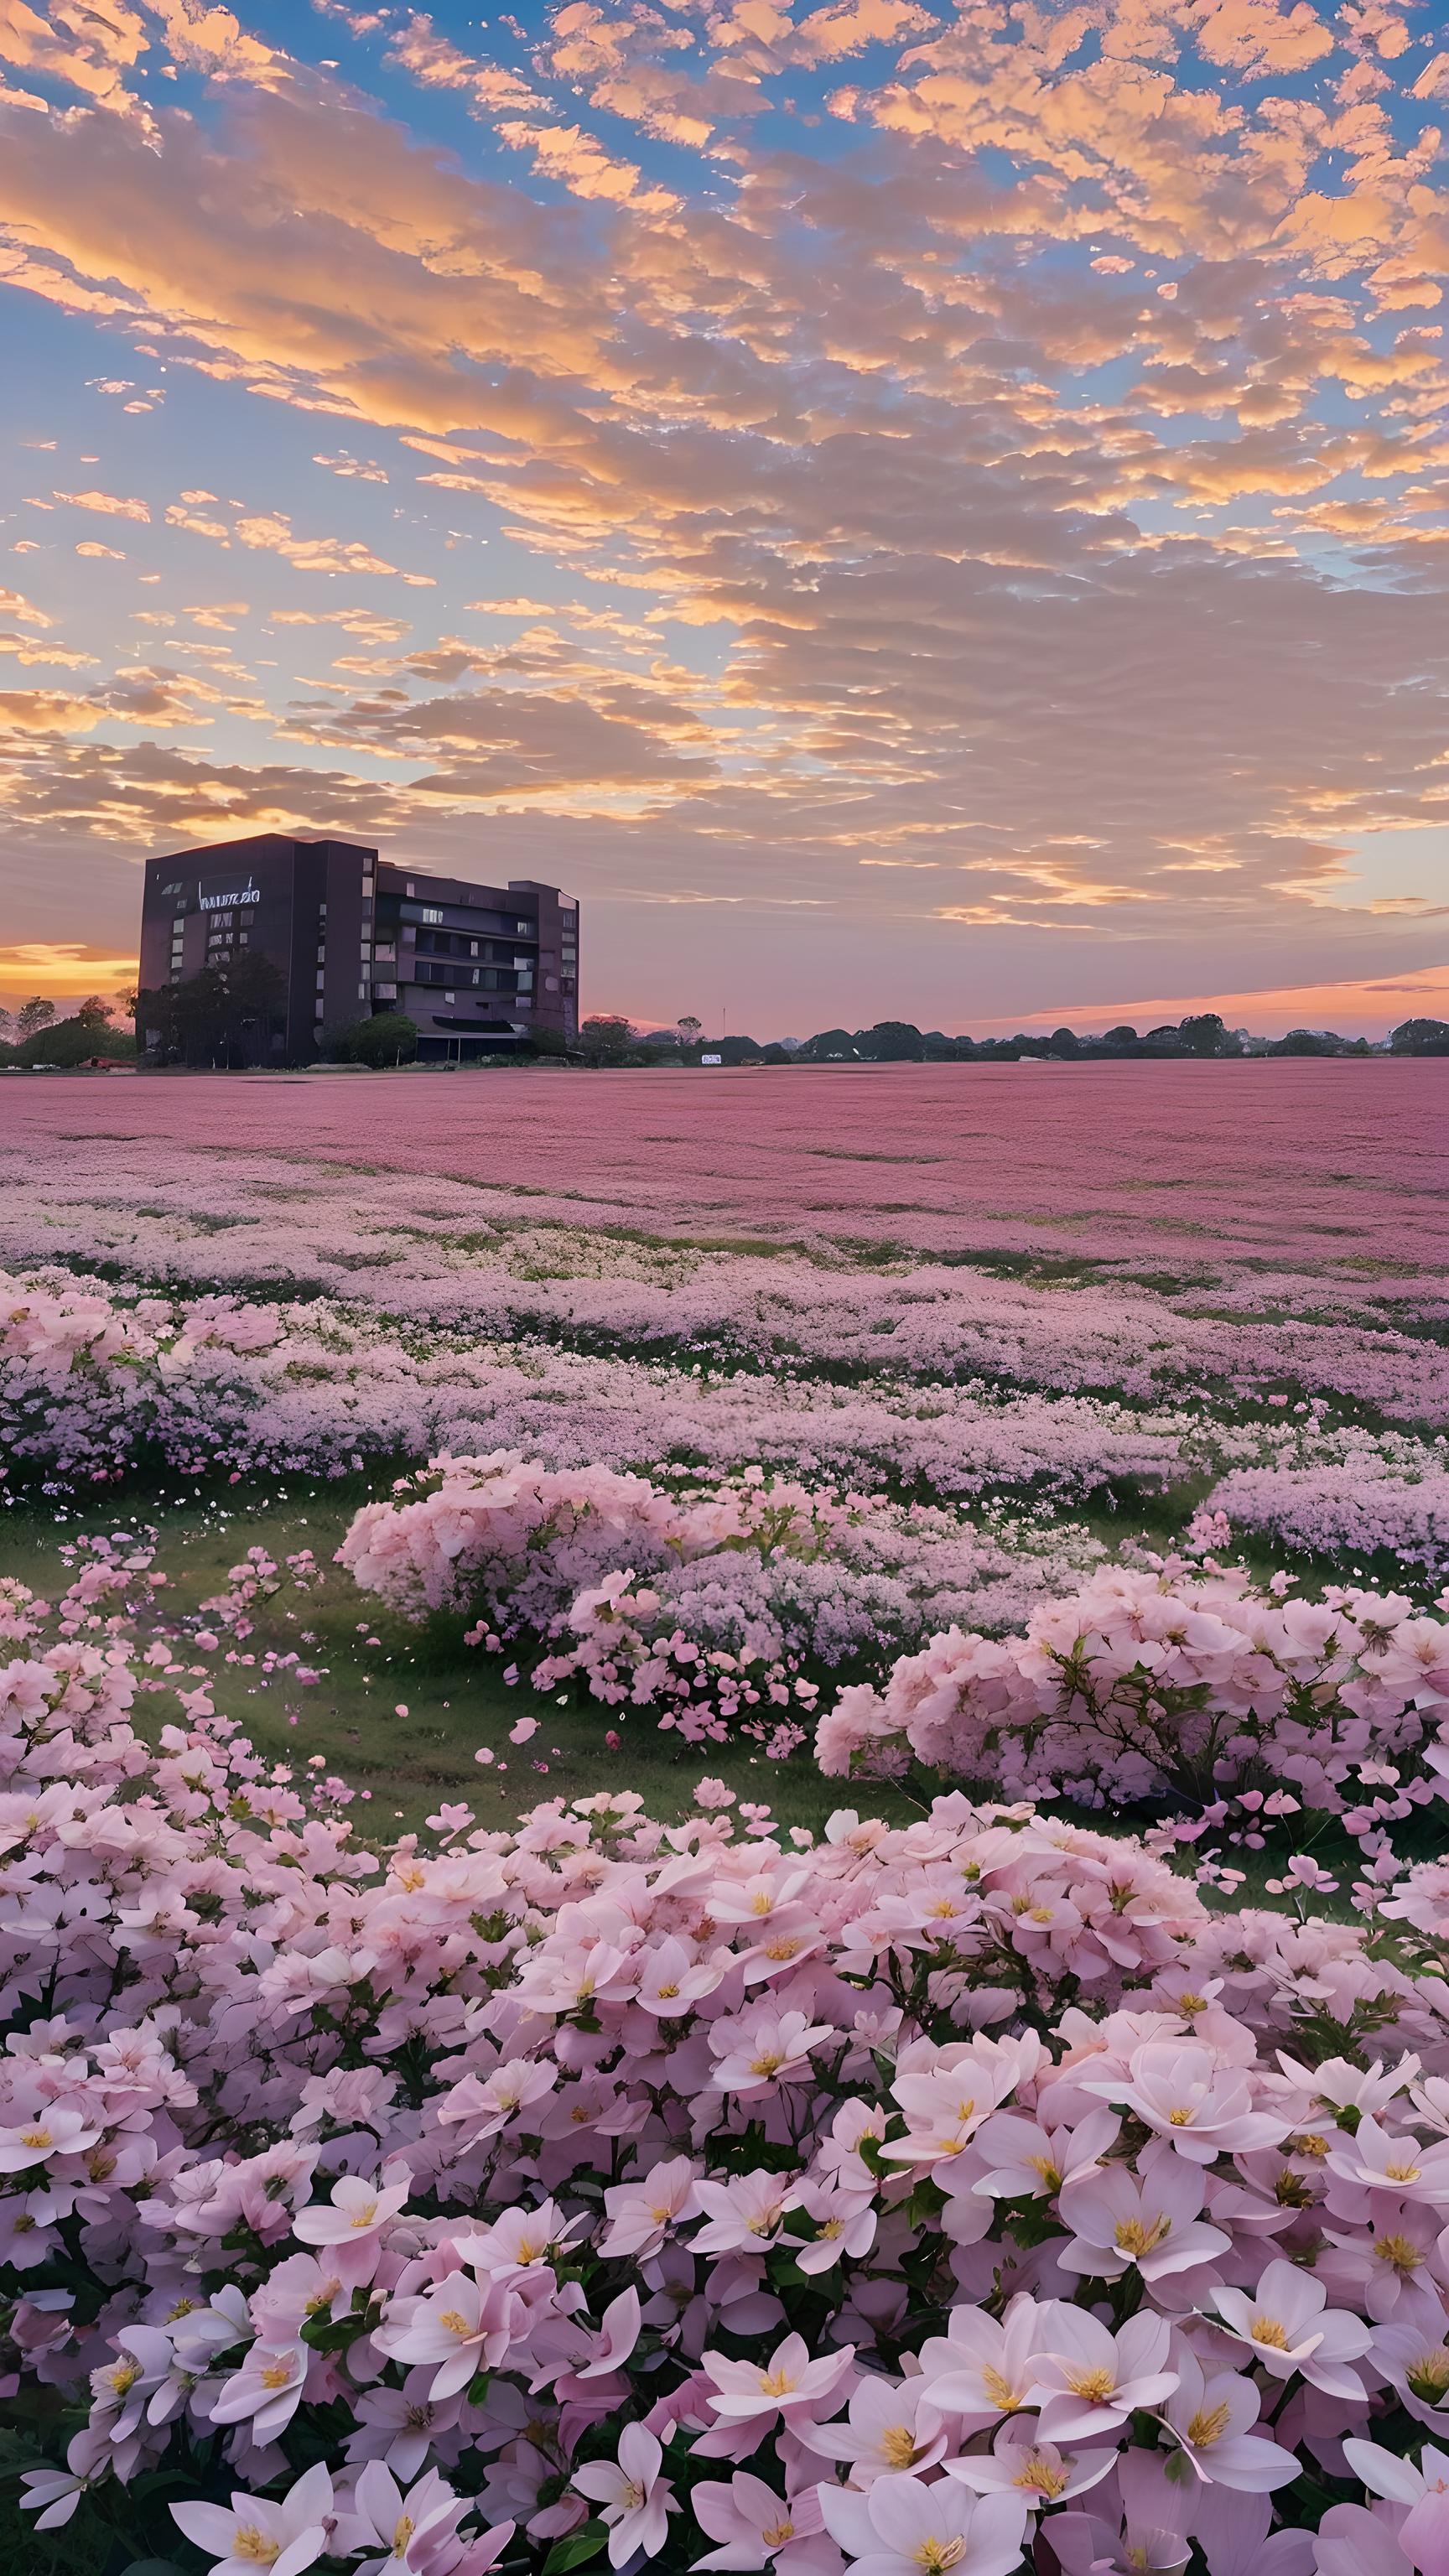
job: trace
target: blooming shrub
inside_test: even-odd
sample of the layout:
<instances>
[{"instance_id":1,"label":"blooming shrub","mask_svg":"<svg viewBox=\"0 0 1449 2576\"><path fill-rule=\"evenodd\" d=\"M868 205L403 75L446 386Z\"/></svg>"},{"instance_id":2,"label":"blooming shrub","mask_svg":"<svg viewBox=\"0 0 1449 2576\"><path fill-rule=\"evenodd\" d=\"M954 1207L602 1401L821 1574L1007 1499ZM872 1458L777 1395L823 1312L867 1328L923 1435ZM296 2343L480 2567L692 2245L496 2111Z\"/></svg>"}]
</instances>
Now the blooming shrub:
<instances>
[{"instance_id":1,"label":"blooming shrub","mask_svg":"<svg viewBox=\"0 0 1449 2576\"><path fill-rule=\"evenodd\" d=\"M13 1658L0 1672L0 1954L11 2041L0 2069L0 2222L7 2416L36 2452L24 2498L44 2528L102 2526L123 2550L227 2569L467 2571L650 2566L1006 2575L1039 2545L1064 2569L1204 2566L1436 2571L1445 2523L1436 2434L1449 2404L1449 1998L1445 1868L1421 1866L1358 1925L1288 1911L1211 1915L1195 1885L1141 1845L949 1795L904 1829L841 1812L817 1841L705 1780L684 1823L662 1828L631 1794L540 1807L513 1833L476 1831L465 1807L433 1818L434 1839L372 1852L136 1649L136 1609L151 1580L144 1549L100 1558L51 1616L15 1583L0 1603ZM174 1719L137 1731L136 1709L173 1691Z\"/></svg>"},{"instance_id":2,"label":"blooming shrub","mask_svg":"<svg viewBox=\"0 0 1449 2576\"><path fill-rule=\"evenodd\" d=\"M1449 1728L1449 1621L1418 1614L1408 1599L1335 1586L1321 1602L1290 1598L1284 1578L1263 1589L1209 1557L1203 1570L1174 1558L1153 1569L1102 1567L1077 1594L1034 1610L1024 1635L995 1640L953 1629L896 1664L883 1692L864 1684L847 1690L821 1718L815 1748L822 1771L899 1773L911 1758L960 1783L985 1782L1009 1796L1065 1795L1094 1807L1166 1795L1203 1814L1223 1792L1269 1791L1367 1826L1402 1818L1433 1795L1434 1770L1423 1766Z\"/></svg>"},{"instance_id":3,"label":"blooming shrub","mask_svg":"<svg viewBox=\"0 0 1449 2576\"><path fill-rule=\"evenodd\" d=\"M618 1474L602 1467L555 1473L513 1451L440 1460L357 1513L337 1555L361 1587L411 1619L447 1608L475 1618L465 1642L497 1648L522 1636L547 1646L531 1677L540 1690L580 1678L596 1700L661 1708L660 1723L692 1740L722 1740L738 1716L757 1734L763 1721L748 1712L811 1710L818 1694L817 1673L851 1662L877 1665L888 1640L924 1635L952 1601L974 1601L1004 1621L1047 1581L1049 1560L1015 1561L947 1513L767 1479L759 1467L709 1487ZM804 1741L800 1727L777 1718L763 1732L776 1756Z\"/></svg>"}]
</instances>

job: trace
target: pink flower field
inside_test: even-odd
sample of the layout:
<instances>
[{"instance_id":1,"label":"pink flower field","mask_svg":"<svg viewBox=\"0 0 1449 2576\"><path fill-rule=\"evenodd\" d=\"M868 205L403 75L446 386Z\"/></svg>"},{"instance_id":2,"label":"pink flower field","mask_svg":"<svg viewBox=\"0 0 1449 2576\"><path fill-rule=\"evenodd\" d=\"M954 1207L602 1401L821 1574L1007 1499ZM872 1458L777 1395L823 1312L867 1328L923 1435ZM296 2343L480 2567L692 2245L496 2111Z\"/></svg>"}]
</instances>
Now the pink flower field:
<instances>
[{"instance_id":1,"label":"pink flower field","mask_svg":"<svg viewBox=\"0 0 1449 2576\"><path fill-rule=\"evenodd\" d=\"M1441 2576L1449 2543L1449 1381L1444 1066L1278 1060L1272 1064L39 1081L5 1089L0 1147L0 1539L27 1570L0 1576L0 2413L16 2560L102 2576L557 2576L741 2570L792 2576ZM268 1689L297 1723L343 1685L342 1654L432 1658L477 1797L439 1796L401 1836L319 1752L262 1749ZM172 1541L254 1507L289 1525L199 1599ZM552 1734L604 1748L618 1777L585 1796ZM646 1756L678 1782L652 1815L629 1770ZM547 1797L501 1804L536 1747Z\"/></svg>"},{"instance_id":2,"label":"pink flower field","mask_svg":"<svg viewBox=\"0 0 1449 2576\"><path fill-rule=\"evenodd\" d=\"M748 1234L767 1242L889 1241L922 1253L1028 1252L1071 1259L1145 1262L1184 1274L1230 1262L1421 1280L1442 1298L1449 1243L1443 1160L1449 1123L1449 1064L1291 1060L1161 1064L744 1069L695 1074L511 1075L505 1080L420 1071L386 1085L326 1074L218 1083L202 1076L88 1085L28 1085L4 1102L4 1143L42 1153L50 1146L114 1142L156 1162L177 1151L281 1153L304 1161L444 1178L561 1203L575 1223L623 1223L701 1241Z\"/></svg>"}]
</instances>

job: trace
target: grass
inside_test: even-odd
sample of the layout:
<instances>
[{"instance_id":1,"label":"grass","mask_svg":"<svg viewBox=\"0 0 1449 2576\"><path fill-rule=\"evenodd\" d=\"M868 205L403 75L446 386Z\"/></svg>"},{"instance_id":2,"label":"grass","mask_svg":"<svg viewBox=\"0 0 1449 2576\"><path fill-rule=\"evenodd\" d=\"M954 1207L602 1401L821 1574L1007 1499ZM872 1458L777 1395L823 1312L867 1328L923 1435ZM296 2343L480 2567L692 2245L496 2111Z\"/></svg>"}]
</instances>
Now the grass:
<instances>
[{"instance_id":1,"label":"grass","mask_svg":"<svg viewBox=\"0 0 1449 2576\"><path fill-rule=\"evenodd\" d=\"M505 1660L461 1647L457 1620L419 1630L385 1613L369 1619L370 1600L330 1561L362 1493L296 1478L265 1493L160 1484L117 1505L15 1503L0 1521L0 1571L53 1599L69 1579L56 1548L83 1535L155 1528L170 1613L191 1611L226 1586L228 1570L257 1545L277 1560L308 1546L327 1572L324 1585L302 1597L291 1586L259 1606L242 1650L257 1659L251 1668L205 1657L215 1702L269 1757L304 1762L317 1755L361 1793L350 1813L360 1832L384 1840L422 1827L441 1802L467 1801L483 1827L507 1827L541 1799L586 1796L623 1786L642 1795L648 1813L669 1822L690 1811L694 1783L706 1773L726 1781L740 1797L768 1804L779 1823L819 1827L850 1795L803 1760L780 1765L737 1744L673 1750L647 1712L611 1711L504 1685ZM267 1648L299 1652L324 1678L311 1688L258 1676ZM872 1788L870 1809L904 1822L920 1810L898 1792ZM538 1718L538 1730L526 1747L511 1744L510 1731L521 1717ZM480 1746L494 1750L491 1767L475 1760ZM150 1703L141 1700L136 1721L146 1729ZM610 1728L622 1739L616 1752L604 1742Z\"/></svg>"}]
</instances>

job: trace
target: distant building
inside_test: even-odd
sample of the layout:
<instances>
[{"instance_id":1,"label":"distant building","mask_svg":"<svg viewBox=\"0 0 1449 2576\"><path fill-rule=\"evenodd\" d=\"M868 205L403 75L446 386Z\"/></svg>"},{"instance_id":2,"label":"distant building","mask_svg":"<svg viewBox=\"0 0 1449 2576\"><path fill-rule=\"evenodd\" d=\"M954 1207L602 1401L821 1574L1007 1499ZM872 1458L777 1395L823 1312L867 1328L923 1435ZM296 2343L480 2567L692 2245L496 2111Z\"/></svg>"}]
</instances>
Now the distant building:
<instances>
[{"instance_id":1,"label":"distant building","mask_svg":"<svg viewBox=\"0 0 1449 2576\"><path fill-rule=\"evenodd\" d=\"M420 1058L435 1062L517 1052L540 1034L572 1045L578 1028L578 904L555 888L528 879L493 888L380 859L375 849L336 839L307 840L270 833L183 851L146 862L139 979L143 993L186 982L204 968L231 969L248 957L264 957L282 978L275 1009L254 1048L257 1062L294 1063L313 1060L325 1035L379 1011L403 1011L418 1025ZM158 1042L143 1013L139 1036L143 1048Z\"/></svg>"}]
</instances>

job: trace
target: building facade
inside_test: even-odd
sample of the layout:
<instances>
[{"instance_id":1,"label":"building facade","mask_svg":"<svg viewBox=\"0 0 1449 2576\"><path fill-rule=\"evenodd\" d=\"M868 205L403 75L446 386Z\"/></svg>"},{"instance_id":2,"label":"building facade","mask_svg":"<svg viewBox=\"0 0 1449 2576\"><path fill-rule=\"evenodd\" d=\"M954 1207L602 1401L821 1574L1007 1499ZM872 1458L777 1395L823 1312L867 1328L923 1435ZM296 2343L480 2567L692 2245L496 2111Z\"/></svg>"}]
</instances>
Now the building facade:
<instances>
[{"instance_id":1,"label":"building facade","mask_svg":"<svg viewBox=\"0 0 1449 2576\"><path fill-rule=\"evenodd\" d=\"M206 968L259 998L239 1040L245 1060L279 1064L312 1061L330 1033L380 1011L404 1011L418 1026L418 1055L428 1061L464 1061L575 1041L578 1028L579 914L576 900L535 880L488 887L383 860L374 849L344 841L262 834L150 860L146 863L140 963L142 1049L153 1051L161 1044L164 1008L145 1008L144 997L187 985Z\"/></svg>"}]
</instances>

